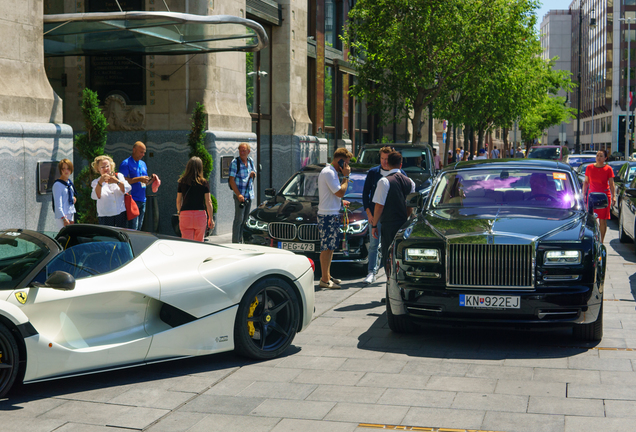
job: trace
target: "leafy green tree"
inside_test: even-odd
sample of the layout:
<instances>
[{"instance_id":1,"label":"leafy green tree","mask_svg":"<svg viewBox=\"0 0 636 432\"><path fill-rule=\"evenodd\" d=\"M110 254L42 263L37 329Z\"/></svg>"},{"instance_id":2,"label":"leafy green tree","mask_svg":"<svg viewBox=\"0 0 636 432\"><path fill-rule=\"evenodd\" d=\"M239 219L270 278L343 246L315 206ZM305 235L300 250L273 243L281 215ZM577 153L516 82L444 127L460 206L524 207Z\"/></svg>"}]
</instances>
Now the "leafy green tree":
<instances>
[{"instance_id":1,"label":"leafy green tree","mask_svg":"<svg viewBox=\"0 0 636 432\"><path fill-rule=\"evenodd\" d=\"M349 15L349 26L344 37L354 53L350 58L358 73L357 84L352 87L352 94L360 99L367 97L369 111L380 114L384 122L397 121L405 117L410 119L414 130L413 143L421 141L422 114L425 107L453 89L481 65L499 65L503 67L512 62L520 49L528 40L537 39L534 30L536 0L395 0L359 0Z\"/></svg>"},{"instance_id":2,"label":"leafy green tree","mask_svg":"<svg viewBox=\"0 0 636 432\"><path fill-rule=\"evenodd\" d=\"M190 133L188 136L188 145L190 148L189 158L196 156L202 160L203 166L203 174L205 178L209 180L213 167L213 160L205 145L206 114L204 105L198 102L197 101L192 117L192 128ZM211 196L214 213L216 213L218 206L216 198L212 195Z\"/></svg>"},{"instance_id":3,"label":"leafy green tree","mask_svg":"<svg viewBox=\"0 0 636 432\"><path fill-rule=\"evenodd\" d=\"M100 108L97 93L85 88L83 92L83 97L81 107L86 132L75 136L75 146L80 156L90 164L84 168L75 177L75 184L78 195L76 205L78 222L98 224L96 206L95 202L91 197L91 182L96 175L93 171L90 165L96 157L104 154L104 149L107 138L107 131L108 123Z\"/></svg>"}]
</instances>

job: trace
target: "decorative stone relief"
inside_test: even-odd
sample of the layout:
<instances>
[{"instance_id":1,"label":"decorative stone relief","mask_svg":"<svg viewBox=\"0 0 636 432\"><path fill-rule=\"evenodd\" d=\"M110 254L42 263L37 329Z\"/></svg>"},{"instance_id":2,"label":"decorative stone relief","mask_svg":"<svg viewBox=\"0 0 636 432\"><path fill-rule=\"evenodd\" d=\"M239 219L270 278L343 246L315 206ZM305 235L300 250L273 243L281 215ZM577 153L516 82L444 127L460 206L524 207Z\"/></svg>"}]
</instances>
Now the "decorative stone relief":
<instances>
[{"instance_id":1,"label":"decorative stone relief","mask_svg":"<svg viewBox=\"0 0 636 432\"><path fill-rule=\"evenodd\" d=\"M103 112L109 124L108 131L124 131L145 130L145 112L144 107L134 106L128 106L122 96L114 94L107 97L105 101Z\"/></svg>"}]
</instances>

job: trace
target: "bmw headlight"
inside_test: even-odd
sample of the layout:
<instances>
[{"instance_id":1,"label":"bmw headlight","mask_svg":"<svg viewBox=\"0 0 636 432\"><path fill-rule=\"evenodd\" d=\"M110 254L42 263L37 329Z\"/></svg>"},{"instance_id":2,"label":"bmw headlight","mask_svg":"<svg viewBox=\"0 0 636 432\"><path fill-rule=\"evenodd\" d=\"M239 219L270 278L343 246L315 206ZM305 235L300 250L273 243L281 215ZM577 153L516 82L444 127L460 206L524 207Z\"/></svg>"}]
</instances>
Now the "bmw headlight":
<instances>
[{"instance_id":1,"label":"bmw headlight","mask_svg":"<svg viewBox=\"0 0 636 432\"><path fill-rule=\"evenodd\" d=\"M406 248L404 252L405 257L405 261L417 262L428 263L439 263L439 249L419 248Z\"/></svg>"},{"instance_id":2,"label":"bmw headlight","mask_svg":"<svg viewBox=\"0 0 636 432\"><path fill-rule=\"evenodd\" d=\"M246 222L246 226L251 229L256 230L267 231L268 229L268 223L260 221L253 217L253 216L249 215Z\"/></svg>"},{"instance_id":3,"label":"bmw headlight","mask_svg":"<svg viewBox=\"0 0 636 432\"><path fill-rule=\"evenodd\" d=\"M368 221L366 220L360 220L358 221L350 222L347 228L346 233L349 234L360 234L360 233L364 232L368 225ZM340 232L343 233L345 232L344 226L340 226Z\"/></svg>"},{"instance_id":4,"label":"bmw headlight","mask_svg":"<svg viewBox=\"0 0 636 432\"><path fill-rule=\"evenodd\" d=\"M581 264L581 251L573 250L558 250L556 251L546 251L544 257L544 265L564 265Z\"/></svg>"}]
</instances>

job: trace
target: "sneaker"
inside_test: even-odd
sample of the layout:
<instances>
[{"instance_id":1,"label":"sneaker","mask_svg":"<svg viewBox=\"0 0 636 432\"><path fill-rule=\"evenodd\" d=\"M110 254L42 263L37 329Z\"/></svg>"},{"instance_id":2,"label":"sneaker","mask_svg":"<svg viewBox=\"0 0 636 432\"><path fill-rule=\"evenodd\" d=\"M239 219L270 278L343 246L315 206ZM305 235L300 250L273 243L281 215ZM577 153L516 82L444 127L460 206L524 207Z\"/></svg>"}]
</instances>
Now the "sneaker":
<instances>
[{"instance_id":1,"label":"sneaker","mask_svg":"<svg viewBox=\"0 0 636 432\"><path fill-rule=\"evenodd\" d=\"M320 288L335 289L339 289L342 287L331 280L329 282L325 282L321 280L320 279L319 286Z\"/></svg>"},{"instance_id":2,"label":"sneaker","mask_svg":"<svg viewBox=\"0 0 636 432\"><path fill-rule=\"evenodd\" d=\"M336 279L338 278L331 277L331 279L330 279L333 283L337 284L341 284L342 283L341 279Z\"/></svg>"},{"instance_id":3,"label":"sneaker","mask_svg":"<svg viewBox=\"0 0 636 432\"><path fill-rule=\"evenodd\" d=\"M368 284L372 284L375 280L375 276L374 272L370 272L366 277L364 280L364 283Z\"/></svg>"}]
</instances>

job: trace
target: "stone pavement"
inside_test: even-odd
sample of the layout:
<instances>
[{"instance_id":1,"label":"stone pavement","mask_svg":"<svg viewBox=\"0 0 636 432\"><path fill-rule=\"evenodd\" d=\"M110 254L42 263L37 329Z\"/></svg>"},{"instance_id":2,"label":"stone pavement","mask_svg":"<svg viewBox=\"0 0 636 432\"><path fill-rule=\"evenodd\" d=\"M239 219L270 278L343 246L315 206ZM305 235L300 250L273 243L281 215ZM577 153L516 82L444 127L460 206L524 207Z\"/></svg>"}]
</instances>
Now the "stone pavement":
<instances>
[{"instance_id":1,"label":"stone pavement","mask_svg":"<svg viewBox=\"0 0 636 432\"><path fill-rule=\"evenodd\" d=\"M627 431L636 419L636 315L634 297L636 256L633 244L619 244L614 221L606 238L609 260L605 289L605 337L599 345L576 343L568 331L489 330L462 328L428 328L416 335L395 335L387 328L384 303L384 276L371 286L363 286L361 272L342 265L333 267L333 274L344 279L342 290L318 290L315 319L306 331L298 335L285 357L265 362L253 362L228 353L82 377L23 386L14 398L0 402L0 424L5 431L112 431L118 429L160 431L251 431L255 432L320 431L359 432L382 428L406 430L436 430L446 428L511 432L570 432Z\"/></svg>"}]
</instances>

